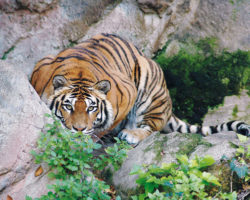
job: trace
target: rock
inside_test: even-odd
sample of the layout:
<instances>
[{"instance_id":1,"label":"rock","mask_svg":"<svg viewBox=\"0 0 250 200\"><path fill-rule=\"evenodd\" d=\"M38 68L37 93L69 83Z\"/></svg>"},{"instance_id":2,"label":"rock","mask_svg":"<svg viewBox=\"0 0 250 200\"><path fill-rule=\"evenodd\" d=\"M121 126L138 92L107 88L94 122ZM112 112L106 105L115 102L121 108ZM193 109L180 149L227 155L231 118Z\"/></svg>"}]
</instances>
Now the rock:
<instances>
[{"instance_id":1,"label":"rock","mask_svg":"<svg viewBox=\"0 0 250 200\"><path fill-rule=\"evenodd\" d=\"M36 12L43 12L53 7L54 4L56 4L58 0L47 0L43 1L39 0L2 0L0 3L0 10L2 10L8 12L13 12L16 11L14 10L25 9Z\"/></svg>"},{"instance_id":2,"label":"rock","mask_svg":"<svg viewBox=\"0 0 250 200\"><path fill-rule=\"evenodd\" d=\"M242 90L240 95L238 95L228 96L224 98L223 104L212 110L210 109L206 115L205 116L203 121L203 125L214 125L222 123L226 121L234 120L238 120L243 121L249 124L250 124L250 102L249 97L247 93L247 90Z\"/></svg>"},{"instance_id":3,"label":"rock","mask_svg":"<svg viewBox=\"0 0 250 200\"><path fill-rule=\"evenodd\" d=\"M0 199L6 199L8 194L12 199L19 200L24 200L26 195L30 195L34 197L37 197L46 192L47 192L46 185L49 181L46 175L46 167L44 167L44 172L40 177L35 177L34 174L39 165L34 164L32 155L29 153L32 149L36 150L36 142L46 122L45 113L51 113L46 106L41 100L29 82L26 75L22 72L14 69L14 67L3 61L0 61L0 80L1 84L0 89L0 164Z\"/></svg>"},{"instance_id":4,"label":"rock","mask_svg":"<svg viewBox=\"0 0 250 200\"><path fill-rule=\"evenodd\" d=\"M55 5L58 1L59 0L18 0L17 2L20 8L25 9L25 8L31 11L38 12L40 13L52 8L54 4Z\"/></svg>"},{"instance_id":5,"label":"rock","mask_svg":"<svg viewBox=\"0 0 250 200\"><path fill-rule=\"evenodd\" d=\"M152 57L154 53L164 46L170 35L174 34L174 33L178 28L179 21L182 21L189 18L194 15L195 11L195 7L191 7L189 12L182 15L177 18L176 15L177 6L179 5L179 0L173 1L140 1L145 3L150 2L156 7L157 3L162 4L165 2L168 8L162 12L160 17L156 12L150 13L145 13L140 9L135 1L131 0L124 0L114 8L111 12L106 15L97 23L92 25L88 30L83 38L80 39L79 42L83 41L93 36L102 32L120 35L120 36L136 45L147 57Z\"/></svg>"},{"instance_id":6,"label":"rock","mask_svg":"<svg viewBox=\"0 0 250 200\"><path fill-rule=\"evenodd\" d=\"M159 166L163 163L175 162L176 160L175 156L178 154L184 154L188 155L192 160L196 155L200 156L211 155L215 160L218 163L222 157L224 155L231 159L234 156L235 150L230 146L229 141L239 145L239 141L236 136L235 132L226 132L220 133L206 137L202 137L196 134L184 134L173 132L175 133L166 134L154 133L141 142L137 147L129 151L127 159L123 163L121 168L113 174L112 179L112 183L124 199L128 199L128 195L133 194L137 185L136 184L137 175L129 175L135 165L143 166L144 165L150 165L154 164ZM250 141L247 143L250 144Z\"/></svg>"},{"instance_id":7,"label":"rock","mask_svg":"<svg viewBox=\"0 0 250 200\"><path fill-rule=\"evenodd\" d=\"M4 59L30 76L35 63L42 58L50 54L55 55L61 50L87 39L95 35L103 32L117 34L136 45L147 56L151 57L170 40L182 41L188 38L198 39L211 36L217 37L222 48L227 48L233 51L239 48L243 50L249 50L250 46L249 31L250 33L250 15L248 11L250 9L250 5L248 1L240 1L233 5L227 0L218 1L214 0L138 0L125 0L119 1L103 0L94 1L88 0L77 0L73 3L69 0L47 0L43 1L39 0L2 0L0 3L0 41L0 58Z\"/></svg>"},{"instance_id":8,"label":"rock","mask_svg":"<svg viewBox=\"0 0 250 200\"><path fill-rule=\"evenodd\" d=\"M178 54L181 49L179 42L176 40L174 40L170 42L166 49L165 54L166 57L171 57Z\"/></svg>"},{"instance_id":9,"label":"rock","mask_svg":"<svg viewBox=\"0 0 250 200\"><path fill-rule=\"evenodd\" d=\"M19 7L16 0L1 0L0 3L0 11L3 10L1 11L9 12L13 12L19 8Z\"/></svg>"},{"instance_id":10,"label":"rock","mask_svg":"<svg viewBox=\"0 0 250 200\"><path fill-rule=\"evenodd\" d=\"M58 54L58 51L73 45L79 38L83 37L89 26L93 23L97 22L100 17L104 14L104 8L112 2L111 0L100 0L96 1L86 0L77 0L73 3L69 0L48 0L44 1L38 0L33 1L27 0L12 1L10 0L0 1L0 36L0 58L7 61L30 76L36 62L48 55ZM16 12L9 13L12 9Z\"/></svg>"},{"instance_id":11,"label":"rock","mask_svg":"<svg viewBox=\"0 0 250 200\"><path fill-rule=\"evenodd\" d=\"M169 6L168 2L170 1L162 0L137 0L139 7L143 12L148 14L149 13L158 13L156 14L161 15Z\"/></svg>"},{"instance_id":12,"label":"rock","mask_svg":"<svg viewBox=\"0 0 250 200\"><path fill-rule=\"evenodd\" d=\"M198 41L201 38L214 36L218 38L219 42L221 48L228 48L231 50L237 50L238 48L244 50L249 50L250 46L249 34L250 28L249 20L246 20L250 17L248 12L250 4L246 1L242 1L236 5L232 5L229 1L225 0L218 2L215 0L203 1L191 0L177 0L169 1L159 0L155 1L147 0L137 0L137 4L131 0L124 0L119 4L99 21L91 26L86 33L78 42L83 41L101 32L117 34L136 45L147 56L151 57L170 40L182 41L191 38ZM237 8L236 18L232 18L235 12Z\"/></svg>"},{"instance_id":13,"label":"rock","mask_svg":"<svg viewBox=\"0 0 250 200\"><path fill-rule=\"evenodd\" d=\"M199 41L199 38L210 37L217 37L221 48L226 48L233 52L238 49L245 50L250 50L250 39L249 35L250 29L250 15L249 11L250 7L250 1L240 1L233 4L226 0L216 1L218 0L203 0L199 1L191 0L190 2L190 6L196 6L194 18L187 19L179 23L179 29L173 34L173 38L177 38L180 40L184 40L188 38L192 38ZM183 8L178 12L181 16L183 13Z\"/></svg>"},{"instance_id":14,"label":"rock","mask_svg":"<svg viewBox=\"0 0 250 200\"><path fill-rule=\"evenodd\" d=\"M177 12L181 14L181 13L185 13L190 11L190 5L191 7L190 3L191 5L191 0L185 0L181 2L177 7Z\"/></svg>"}]
</instances>

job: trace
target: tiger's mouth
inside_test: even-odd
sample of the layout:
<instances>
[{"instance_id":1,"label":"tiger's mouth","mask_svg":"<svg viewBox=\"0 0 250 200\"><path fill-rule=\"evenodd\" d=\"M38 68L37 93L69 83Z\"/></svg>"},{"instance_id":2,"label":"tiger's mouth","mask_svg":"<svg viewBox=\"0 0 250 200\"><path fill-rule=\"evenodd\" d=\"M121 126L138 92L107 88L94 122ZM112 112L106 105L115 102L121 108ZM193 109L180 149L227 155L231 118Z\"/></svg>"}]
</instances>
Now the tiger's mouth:
<instances>
[{"instance_id":1,"label":"tiger's mouth","mask_svg":"<svg viewBox=\"0 0 250 200\"><path fill-rule=\"evenodd\" d=\"M78 133L79 132L86 135L94 135L96 131L94 130L96 129L92 128L88 130L84 129L86 130L78 130L73 128L73 127L72 125L72 129L69 129L69 128L65 126L65 125L64 123L64 127L68 129L72 132L74 133Z\"/></svg>"},{"instance_id":2,"label":"tiger's mouth","mask_svg":"<svg viewBox=\"0 0 250 200\"><path fill-rule=\"evenodd\" d=\"M92 130L82 131L82 133L86 135L90 135L94 134L95 130L94 132L94 129L90 129Z\"/></svg>"}]
</instances>

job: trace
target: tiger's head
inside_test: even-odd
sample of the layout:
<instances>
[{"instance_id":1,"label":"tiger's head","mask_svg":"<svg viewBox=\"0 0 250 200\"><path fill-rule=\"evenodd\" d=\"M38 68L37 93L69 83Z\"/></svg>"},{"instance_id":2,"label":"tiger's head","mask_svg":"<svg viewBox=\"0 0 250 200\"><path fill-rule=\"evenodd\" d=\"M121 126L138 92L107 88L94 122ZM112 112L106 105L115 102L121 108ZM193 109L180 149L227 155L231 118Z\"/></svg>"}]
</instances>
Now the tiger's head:
<instances>
[{"instance_id":1,"label":"tiger's head","mask_svg":"<svg viewBox=\"0 0 250 200\"><path fill-rule=\"evenodd\" d=\"M74 82L69 83L69 82L64 76L60 75L56 75L53 79L54 94L50 97L48 103L50 108L57 118L59 118L64 126L74 132L79 131L85 134L96 134L108 129L112 125L113 121L113 112L111 103L107 99L106 97L111 88L111 83L107 80L103 80L96 83Z\"/></svg>"}]
</instances>

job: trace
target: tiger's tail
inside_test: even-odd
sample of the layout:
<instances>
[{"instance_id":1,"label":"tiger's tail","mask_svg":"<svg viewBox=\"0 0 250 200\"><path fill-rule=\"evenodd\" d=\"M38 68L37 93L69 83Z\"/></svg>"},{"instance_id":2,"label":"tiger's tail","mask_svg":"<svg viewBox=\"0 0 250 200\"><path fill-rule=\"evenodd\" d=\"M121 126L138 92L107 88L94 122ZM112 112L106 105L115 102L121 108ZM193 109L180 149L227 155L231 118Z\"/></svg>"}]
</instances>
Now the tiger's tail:
<instances>
[{"instance_id":1,"label":"tiger's tail","mask_svg":"<svg viewBox=\"0 0 250 200\"><path fill-rule=\"evenodd\" d=\"M231 121L227 122L214 126L205 126L195 125L191 125L177 118L176 116L172 115L170 119L165 126L163 130L163 131L168 132L172 132L176 131L182 133L195 133L200 134L204 136L208 136L209 135L218 133L224 131L234 131L238 133L249 137L250 135L250 125L247 124L241 121Z\"/></svg>"}]
</instances>

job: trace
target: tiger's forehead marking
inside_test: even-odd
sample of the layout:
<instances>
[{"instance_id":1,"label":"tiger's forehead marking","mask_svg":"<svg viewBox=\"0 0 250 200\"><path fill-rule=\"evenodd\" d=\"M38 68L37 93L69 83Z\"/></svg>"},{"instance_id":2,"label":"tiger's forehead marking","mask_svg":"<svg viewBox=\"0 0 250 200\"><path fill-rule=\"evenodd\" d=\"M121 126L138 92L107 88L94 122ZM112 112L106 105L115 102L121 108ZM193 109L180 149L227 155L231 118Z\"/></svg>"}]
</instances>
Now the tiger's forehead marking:
<instances>
[{"instance_id":1,"label":"tiger's forehead marking","mask_svg":"<svg viewBox=\"0 0 250 200\"><path fill-rule=\"evenodd\" d=\"M79 100L83 100L88 97L91 97L90 93L92 90L90 85L84 84L72 84L72 88L71 95L72 98L77 98Z\"/></svg>"}]
</instances>

